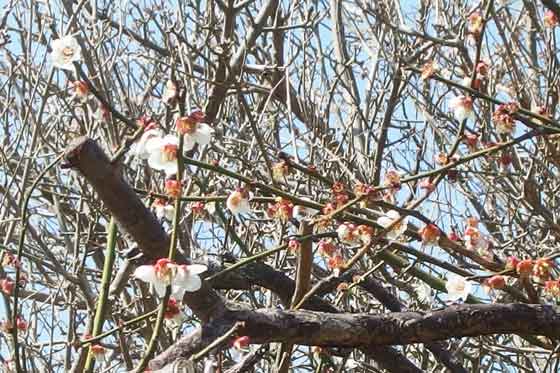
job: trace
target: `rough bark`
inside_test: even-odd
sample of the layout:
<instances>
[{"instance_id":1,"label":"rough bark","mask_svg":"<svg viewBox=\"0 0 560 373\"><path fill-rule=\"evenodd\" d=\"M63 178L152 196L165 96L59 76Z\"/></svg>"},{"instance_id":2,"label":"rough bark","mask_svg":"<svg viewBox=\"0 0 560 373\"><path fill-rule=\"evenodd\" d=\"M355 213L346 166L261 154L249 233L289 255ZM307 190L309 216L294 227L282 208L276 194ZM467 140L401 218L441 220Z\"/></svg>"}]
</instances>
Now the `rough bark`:
<instances>
[{"instance_id":1,"label":"rough bark","mask_svg":"<svg viewBox=\"0 0 560 373\"><path fill-rule=\"evenodd\" d=\"M306 345L349 347L376 345L401 345L442 340L455 337L476 336L509 333L537 335L552 337L560 337L560 314L557 307L546 305L533 305L517 304L489 304L452 306L444 309L424 314L413 312L395 312L381 315L359 314L331 314L307 311L262 310L234 312L227 316L233 320L245 322L244 334L249 335L254 343L275 342L283 342Z\"/></svg>"},{"instance_id":2,"label":"rough bark","mask_svg":"<svg viewBox=\"0 0 560 373\"><path fill-rule=\"evenodd\" d=\"M255 310L230 311L225 313L222 318L204 326L201 334L214 336L226 332L235 322L244 321L244 326L239 333L250 337L252 343L260 344L273 342L328 347L355 347L375 352L377 347L391 345L403 345L415 343L425 343L459 337L512 333L518 334L541 335L556 338L560 336L560 313L557 307L546 305L530 305L516 304L459 305L423 314L416 312L394 312L382 315L360 314L336 314L306 311L291 311L267 309ZM178 358L184 358L193 353L191 339L187 337L182 339L150 363L152 368L162 367ZM394 360L390 355L379 353L375 356L383 357L381 364L386 360Z\"/></svg>"}]
</instances>

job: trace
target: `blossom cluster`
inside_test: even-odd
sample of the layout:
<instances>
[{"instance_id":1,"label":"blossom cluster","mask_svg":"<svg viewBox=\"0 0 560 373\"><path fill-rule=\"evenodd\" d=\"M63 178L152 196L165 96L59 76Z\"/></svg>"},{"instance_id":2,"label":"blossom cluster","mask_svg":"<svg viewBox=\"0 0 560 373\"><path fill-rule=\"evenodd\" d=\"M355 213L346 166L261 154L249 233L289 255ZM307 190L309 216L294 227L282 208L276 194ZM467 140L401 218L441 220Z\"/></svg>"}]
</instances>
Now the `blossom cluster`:
<instances>
[{"instance_id":1,"label":"blossom cluster","mask_svg":"<svg viewBox=\"0 0 560 373\"><path fill-rule=\"evenodd\" d=\"M228 197L226 201L226 207L230 210L232 214L237 215L250 213L251 211L249 200L250 197L249 192L246 188L238 188L232 192Z\"/></svg>"},{"instance_id":2,"label":"blossom cluster","mask_svg":"<svg viewBox=\"0 0 560 373\"><path fill-rule=\"evenodd\" d=\"M214 131L209 125L205 123L206 119L204 113L200 110L195 110L188 115L177 118L175 122L177 135L165 134L152 119L145 116L140 117L137 123L144 131L138 141L131 146L130 155L142 160L147 160L149 166L156 170L163 171L167 177L171 177L177 174L178 170L179 135L183 137L183 152L191 151L196 144L203 146L210 143Z\"/></svg>"},{"instance_id":3,"label":"blossom cluster","mask_svg":"<svg viewBox=\"0 0 560 373\"><path fill-rule=\"evenodd\" d=\"M345 262L344 258L340 249L336 246L332 240L324 239L318 242L317 248L320 255L325 258L328 268L332 270L335 275L338 275L343 267Z\"/></svg>"},{"instance_id":4,"label":"blossom cluster","mask_svg":"<svg viewBox=\"0 0 560 373\"><path fill-rule=\"evenodd\" d=\"M453 112L456 119L461 122L474 116L473 105L473 99L468 96L461 95L454 98L450 100L449 105L450 108Z\"/></svg>"},{"instance_id":5,"label":"blossom cluster","mask_svg":"<svg viewBox=\"0 0 560 373\"><path fill-rule=\"evenodd\" d=\"M81 61L82 57L81 48L77 39L71 35L67 35L53 41L51 45L52 49L50 57L53 67L69 71L74 71L76 66L74 65ZM76 80L71 83L72 94L71 98L76 100L83 104L87 103L91 95L90 93L91 89L88 82L81 80ZM110 118L110 110L101 102L97 102L97 108L92 116L97 122L107 122Z\"/></svg>"},{"instance_id":6,"label":"blossom cluster","mask_svg":"<svg viewBox=\"0 0 560 373\"><path fill-rule=\"evenodd\" d=\"M292 202L286 199L281 197L277 197L274 204L270 206L267 210L267 215L272 218L276 218L284 222L289 221L293 216L294 206Z\"/></svg>"},{"instance_id":7,"label":"blossom cluster","mask_svg":"<svg viewBox=\"0 0 560 373\"><path fill-rule=\"evenodd\" d=\"M184 153L198 146L207 146L211 141L214 131L201 109L188 114L174 119L175 128L173 134L165 133L152 118L143 116L138 119L138 124L144 131L130 149L130 155L146 162L154 170L164 172L166 179L164 186L167 197L180 198L183 191L182 181L175 178L179 170L180 144ZM185 293L198 291L202 285L200 275L208 269L201 265L180 265L168 259L159 259L154 264L139 266L134 273L135 278L150 284L159 296L163 297L169 289L171 295L164 313L165 319L180 325L182 318L180 303ZM557 299L560 295L560 280L551 280L553 262L546 258L520 260L512 256L508 261L508 267L523 279L531 277L537 282L544 283L544 291ZM494 259L491 239L480 230L478 219L469 218L461 239L454 231L450 236L451 240L464 242L465 248L490 261ZM53 42L52 60L55 67L72 71L81 56L79 43L70 35ZM371 244L376 233L373 227L345 221L337 225L336 234L342 243L350 246ZM382 227L386 238L390 240L399 240L407 230L408 216L403 216L395 209L384 212L377 220L377 224ZM310 210L295 204L288 199L279 197L267 209L268 216L286 222L293 218L311 216ZM520 109L517 103L499 104L491 117L499 134L511 135L515 129L515 113ZM326 217L321 223L326 224L333 222L335 212L349 201L351 194L341 182L335 182L331 188L332 197L321 212ZM233 215L251 214L251 195L248 187L238 187L227 196L226 206ZM318 251L326 260L328 267L336 273L344 267L345 261L341 249L331 240L321 240L318 245ZM450 301L466 301L474 283L460 276L450 275L445 286ZM449 107L457 120L464 121L474 116L474 96L460 95L450 100ZM395 170L385 172L382 189L386 189L385 200L396 205L396 196L402 185L401 174ZM423 245L434 245L440 241L443 232L434 224L427 223L419 232ZM158 218L172 220L175 212L169 200L165 198L156 198L151 206ZM480 60L475 67L477 79L464 81L466 86L478 90L489 73L489 64ZM379 199L378 190L366 184L358 183L353 191L356 196L365 196L362 207L369 207L368 202ZM473 12L468 18L468 33L479 39L485 20L480 12ZM75 99L87 101L91 88L86 81L77 80L71 85ZM168 80L161 99L168 104L174 103L179 95L179 87L176 81ZM284 181L290 172L289 163L283 160L273 165L272 172L274 181ZM488 278L484 283L489 289L504 289L508 278L500 273ZM465 133L462 138L471 152L477 150L480 141L478 133ZM442 167L458 160L457 156L440 153L436 155L436 163ZM422 78L428 80L438 69L437 63L431 60L423 67ZM201 217L208 215L203 201L191 204L191 211ZM0 279L0 289L6 294L12 294L14 283L8 278ZM547 12L544 23L548 27L554 27L559 23L553 12ZM248 347L249 337L244 336L236 339L234 345L240 349ZM418 185L430 193L436 188L430 179L425 179ZM93 354L104 354L104 347L94 344L90 347ZM511 164L511 155L505 153L499 158L502 165ZM300 240L289 240L288 248L295 251L300 247ZM102 118L108 117L108 109L100 105ZM9 330L14 327L6 321L3 328ZM450 176L454 170L448 170ZM15 326L20 329L20 322Z\"/></svg>"},{"instance_id":8,"label":"blossom cluster","mask_svg":"<svg viewBox=\"0 0 560 373\"><path fill-rule=\"evenodd\" d=\"M506 266L507 274L512 276L517 275L521 280L532 281L539 285L543 286L544 294L549 297L560 300L560 280L552 280L552 271L554 267L554 262L548 258L539 258L535 260L531 259L519 259L515 256L507 257ZM487 289L502 289L506 287L508 280L506 275L496 274L486 279L482 285Z\"/></svg>"},{"instance_id":9,"label":"blossom cluster","mask_svg":"<svg viewBox=\"0 0 560 373\"><path fill-rule=\"evenodd\" d=\"M492 120L496 126L497 133L507 135L511 135L515 129L515 122L514 115L519 109L519 104L514 102L515 103L502 104L498 105L498 106L492 115Z\"/></svg>"},{"instance_id":10,"label":"blossom cluster","mask_svg":"<svg viewBox=\"0 0 560 373\"><path fill-rule=\"evenodd\" d=\"M4 320L0 321L0 330L7 336L11 334L14 326L11 320L7 319L9 320ZM22 316L17 316L16 318L16 322L15 326L17 330L23 332L27 331L28 327L28 324Z\"/></svg>"},{"instance_id":11,"label":"blossom cluster","mask_svg":"<svg viewBox=\"0 0 560 373\"><path fill-rule=\"evenodd\" d=\"M371 244L374 233L374 229L366 225L356 225L352 223L348 222L344 222L338 226L337 231L338 236L341 241L346 244L351 245L356 245L361 244L366 245Z\"/></svg>"},{"instance_id":12,"label":"blossom cluster","mask_svg":"<svg viewBox=\"0 0 560 373\"><path fill-rule=\"evenodd\" d=\"M394 210L388 210L382 217L378 218L377 223L385 229L387 230L386 237L392 240L397 240L403 235L407 228L408 220L408 216L401 217L398 211Z\"/></svg>"},{"instance_id":13,"label":"blossom cluster","mask_svg":"<svg viewBox=\"0 0 560 373\"><path fill-rule=\"evenodd\" d=\"M467 226L465 230L464 235L465 247L470 250L476 252L480 256L485 258L489 260L493 260L493 255L491 251L491 242L489 238L480 231L478 226L479 222L477 218L471 217L467 219Z\"/></svg>"}]
</instances>

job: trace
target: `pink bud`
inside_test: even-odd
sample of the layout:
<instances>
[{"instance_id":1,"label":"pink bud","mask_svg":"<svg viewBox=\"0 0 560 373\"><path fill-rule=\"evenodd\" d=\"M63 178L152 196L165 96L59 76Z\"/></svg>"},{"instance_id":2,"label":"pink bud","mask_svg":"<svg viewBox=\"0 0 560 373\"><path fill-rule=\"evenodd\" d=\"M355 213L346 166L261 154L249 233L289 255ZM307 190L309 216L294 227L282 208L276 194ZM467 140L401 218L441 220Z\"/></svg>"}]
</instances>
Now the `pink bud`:
<instances>
[{"instance_id":1,"label":"pink bud","mask_svg":"<svg viewBox=\"0 0 560 373\"><path fill-rule=\"evenodd\" d=\"M248 336L242 336L237 338L233 341L233 345L235 348L240 350L248 347L250 343L250 337Z\"/></svg>"}]
</instances>

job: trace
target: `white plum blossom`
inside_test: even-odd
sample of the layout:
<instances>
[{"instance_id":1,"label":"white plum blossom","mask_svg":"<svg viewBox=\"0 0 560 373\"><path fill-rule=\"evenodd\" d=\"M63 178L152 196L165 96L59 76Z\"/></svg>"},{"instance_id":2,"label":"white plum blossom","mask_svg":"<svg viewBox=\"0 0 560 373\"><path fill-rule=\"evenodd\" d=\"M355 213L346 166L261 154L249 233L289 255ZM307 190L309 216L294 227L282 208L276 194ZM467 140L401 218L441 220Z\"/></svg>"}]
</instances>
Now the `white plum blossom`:
<instances>
[{"instance_id":1,"label":"white plum blossom","mask_svg":"<svg viewBox=\"0 0 560 373\"><path fill-rule=\"evenodd\" d=\"M450 274L447 280L445 287L447 291L448 295L448 301L455 302L460 300L465 301L470 293L472 286L472 282L467 280L463 277L455 274Z\"/></svg>"},{"instance_id":2,"label":"white plum blossom","mask_svg":"<svg viewBox=\"0 0 560 373\"><path fill-rule=\"evenodd\" d=\"M465 96L458 96L453 98L449 102L449 107L453 112L455 117L458 121L462 121L473 116L473 101L471 97Z\"/></svg>"},{"instance_id":3,"label":"white plum blossom","mask_svg":"<svg viewBox=\"0 0 560 373\"><path fill-rule=\"evenodd\" d=\"M347 222L340 224L336 231L340 240L344 243L351 245L354 245L358 243L358 241L355 233L356 229L356 227L354 224Z\"/></svg>"},{"instance_id":4,"label":"white plum blossom","mask_svg":"<svg viewBox=\"0 0 560 373\"><path fill-rule=\"evenodd\" d=\"M210 143L214 129L207 124L202 122L203 118L203 113L197 111L186 117L181 117L176 120L176 127L178 132L184 136L183 151L189 151L197 144L204 146Z\"/></svg>"},{"instance_id":5,"label":"white plum blossom","mask_svg":"<svg viewBox=\"0 0 560 373\"><path fill-rule=\"evenodd\" d=\"M163 135L162 131L156 128L150 128L145 130L140 139L131 145L129 154L140 159L149 159L150 155L149 149L153 146L151 144L154 140L159 141Z\"/></svg>"},{"instance_id":6,"label":"white plum blossom","mask_svg":"<svg viewBox=\"0 0 560 373\"><path fill-rule=\"evenodd\" d=\"M59 39L57 39L52 42L52 47L51 58L53 66L62 69L69 70L73 70L74 68L73 62L81 61L81 50L78 41L74 38L70 34Z\"/></svg>"},{"instance_id":7,"label":"white plum blossom","mask_svg":"<svg viewBox=\"0 0 560 373\"><path fill-rule=\"evenodd\" d=\"M171 294L177 299L182 299L185 292L193 292L198 291L201 287L202 281L199 275L207 270L207 267L203 265L194 264L192 265L182 265L178 266L177 274L175 280L178 289Z\"/></svg>"},{"instance_id":8,"label":"white plum blossom","mask_svg":"<svg viewBox=\"0 0 560 373\"><path fill-rule=\"evenodd\" d=\"M170 221L172 221L174 217L174 211L175 211L174 207L171 203L167 203L165 200L158 198L153 201L152 208L153 208L158 219L162 219L164 218Z\"/></svg>"},{"instance_id":9,"label":"white plum blossom","mask_svg":"<svg viewBox=\"0 0 560 373\"><path fill-rule=\"evenodd\" d=\"M72 99L75 99L82 102L83 103L87 102L88 99L90 95L90 91L88 83L84 81L80 80L75 80L77 81L72 82Z\"/></svg>"},{"instance_id":10,"label":"white plum blossom","mask_svg":"<svg viewBox=\"0 0 560 373\"><path fill-rule=\"evenodd\" d=\"M178 300L183 299L184 293L197 291L201 288L202 281L199 275L207 270L206 266L197 264L187 265L179 265L169 259L163 258L157 261L155 265L143 265L138 267L134 273L134 277L140 280L152 284L158 296L163 297L165 294L167 286L171 286L171 296Z\"/></svg>"},{"instance_id":11,"label":"white plum blossom","mask_svg":"<svg viewBox=\"0 0 560 373\"><path fill-rule=\"evenodd\" d=\"M490 247L490 240L485 235L481 235L477 240L470 239L470 236L465 236L465 245L467 249L472 250L476 252L481 255L486 252L487 252Z\"/></svg>"},{"instance_id":12,"label":"white plum blossom","mask_svg":"<svg viewBox=\"0 0 560 373\"><path fill-rule=\"evenodd\" d=\"M390 210L383 216L377 219L377 223L383 227L383 228L387 228L391 226L390 230L386 233L388 239L396 240L406 231L408 222L408 217L406 216L401 219L400 214L395 210ZM392 225L396 221L399 221L393 225Z\"/></svg>"},{"instance_id":13,"label":"white plum blossom","mask_svg":"<svg viewBox=\"0 0 560 373\"><path fill-rule=\"evenodd\" d=\"M214 131L208 124L203 123L199 123L195 132L191 134L186 134L184 138L185 147L185 151L191 150L197 142L200 146L204 146L210 143L212 135Z\"/></svg>"},{"instance_id":14,"label":"white plum blossom","mask_svg":"<svg viewBox=\"0 0 560 373\"><path fill-rule=\"evenodd\" d=\"M237 189L230 194L227 199L226 204L227 208L235 215L250 213L251 209L249 201L249 196L247 192L241 189Z\"/></svg>"},{"instance_id":15,"label":"white plum blossom","mask_svg":"<svg viewBox=\"0 0 560 373\"><path fill-rule=\"evenodd\" d=\"M167 135L161 139L157 137L152 139L146 144L146 148L149 153L148 161L148 165L154 169L164 171L167 176L175 175L178 171L178 165L177 163L179 140L176 136L171 135Z\"/></svg>"},{"instance_id":16,"label":"white plum blossom","mask_svg":"<svg viewBox=\"0 0 560 373\"><path fill-rule=\"evenodd\" d=\"M205 204L205 209L208 214L212 216L213 215L216 213L216 202L210 202Z\"/></svg>"},{"instance_id":17,"label":"white plum blossom","mask_svg":"<svg viewBox=\"0 0 560 373\"><path fill-rule=\"evenodd\" d=\"M417 295L417 298L420 303L424 304L429 305L433 302L433 298L432 289L430 286L423 282L416 283L418 284L413 285L413 287Z\"/></svg>"},{"instance_id":18,"label":"white plum blossom","mask_svg":"<svg viewBox=\"0 0 560 373\"><path fill-rule=\"evenodd\" d=\"M98 344L94 344L90 347L90 351L92 355L95 360L101 362L106 363L109 356L108 352L106 348Z\"/></svg>"},{"instance_id":19,"label":"white plum blossom","mask_svg":"<svg viewBox=\"0 0 560 373\"><path fill-rule=\"evenodd\" d=\"M492 260L493 255L491 252L491 242L488 236L482 234L478 228L470 226L465 230L464 237L465 243L465 247L469 250L471 250L482 256Z\"/></svg>"}]
</instances>

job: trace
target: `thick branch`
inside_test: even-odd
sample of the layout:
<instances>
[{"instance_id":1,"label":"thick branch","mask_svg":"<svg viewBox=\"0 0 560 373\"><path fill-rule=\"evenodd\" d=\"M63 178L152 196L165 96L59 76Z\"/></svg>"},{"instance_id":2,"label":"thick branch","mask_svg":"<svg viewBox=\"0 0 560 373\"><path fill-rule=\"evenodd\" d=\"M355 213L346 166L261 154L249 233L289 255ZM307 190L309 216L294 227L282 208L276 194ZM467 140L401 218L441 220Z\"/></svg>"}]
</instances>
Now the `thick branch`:
<instances>
[{"instance_id":1,"label":"thick branch","mask_svg":"<svg viewBox=\"0 0 560 373\"><path fill-rule=\"evenodd\" d=\"M545 305L506 304L452 306L445 309L424 314L413 312L398 312L381 315L359 314L333 314L305 311L261 310L232 312L231 316L234 321L246 321L245 334L251 337L254 343L287 342L296 344L325 346L354 347L372 345L401 345L413 343L422 343L455 337L476 336L509 333L560 337L560 311L557 307Z\"/></svg>"},{"instance_id":2,"label":"thick branch","mask_svg":"<svg viewBox=\"0 0 560 373\"><path fill-rule=\"evenodd\" d=\"M167 256L167 250L169 246L169 238L152 212L148 210L122 176L118 167L111 164L109 159L95 141L86 137L79 137L70 144L66 152L66 159L70 166L78 170L87 180L122 228L138 242L139 248L147 259L156 259Z\"/></svg>"},{"instance_id":3,"label":"thick branch","mask_svg":"<svg viewBox=\"0 0 560 373\"><path fill-rule=\"evenodd\" d=\"M348 347L361 348L367 351L386 345L402 345L414 343L426 343L450 338L510 333L530 335L543 335L554 338L560 337L560 315L558 307L546 305L515 304L459 305L424 314L416 312L395 312L382 315L360 314L336 314L306 311L291 311L271 309L234 311L229 311L220 319L205 326L202 335L219 335L237 322L244 321L245 325L238 334L250 336L252 343L261 344L272 342L331 347ZM151 368L161 367L180 357L187 357L193 353L190 338L184 338L151 362Z\"/></svg>"}]
</instances>

